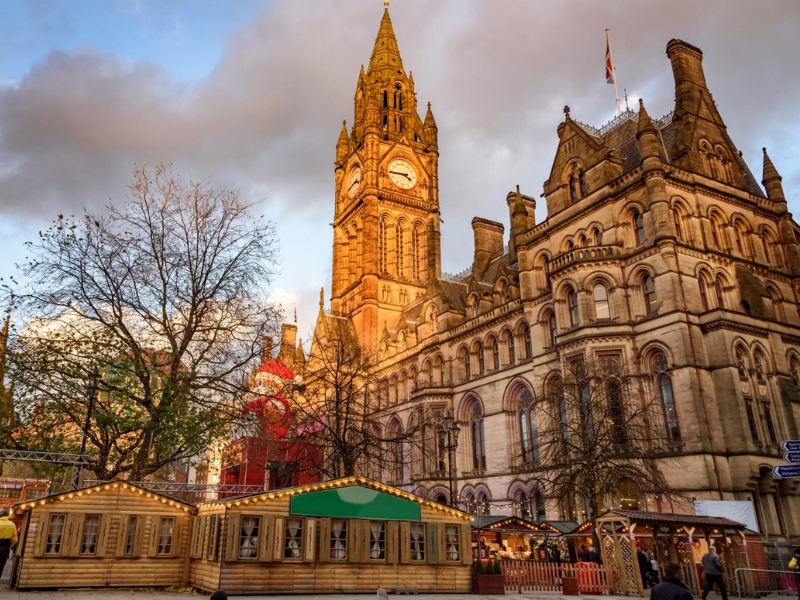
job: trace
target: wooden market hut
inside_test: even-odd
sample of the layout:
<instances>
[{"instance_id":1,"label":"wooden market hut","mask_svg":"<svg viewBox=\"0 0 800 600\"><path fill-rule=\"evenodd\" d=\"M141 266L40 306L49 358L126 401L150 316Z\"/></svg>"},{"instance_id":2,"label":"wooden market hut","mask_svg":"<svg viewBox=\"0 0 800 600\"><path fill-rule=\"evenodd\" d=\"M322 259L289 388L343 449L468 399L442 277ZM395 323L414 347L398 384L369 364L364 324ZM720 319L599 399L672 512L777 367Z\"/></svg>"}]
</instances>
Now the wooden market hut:
<instances>
[{"instance_id":1,"label":"wooden market hut","mask_svg":"<svg viewBox=\"0 0 800 600\"><path fill-rule=\"evenodd\" d=\"M190 585L205 591L224 589L230 594L275 593L374 593L378 588L432 592L470 593L472 554L469 522L471 515L363 477L349 477L340 479L200 505L191 541Z\"/></svg>"},{"instance_id":2,"label":"wooden market hut","mask_svg":"<svg viewBox=\"0 0 800 600\"><path fill-rule=\"evenodd\" d=\"M637 540L643 541L646 547L653 550L660 567L669 561L677 563L681 568L681 578L695 596L700 594L700 574L697 563L701 540L708 544L712 540L723 560L729 585L733 588L733 574L736 568L747 567L746 560L736 549L731 537L744 538L745 525L726 518L617 509L607 511L596 519L603 562L611 566L615 577L618 593L637 596L644 596L636 555Z\"/></svg>"},{"instance_id":3,"label":"wooden market hut","mask_svg":"<svg viewBox=\"0 0 800 600\"><path fill-rule=\"evenodd\" d=\"M48 496L14 505L15 516L22 518L19 546L21 550L14 560L11 586L24 589L124 586L171 586L186 581L188 573L188 542L195 508L188 504L121 481Z\"/></svg>"},{"instance_id":4,"label":"wooden market hut","mask_svg":"<svg viewBox=\"0 0 800 600\"><path fill-rule=\"evenodd\" d=\"M539 560L548 561L547 556L536 556L535 549L544 541L551 537L559 536L560 532L555 528L547 524L531 521L515 516L486 515L474 517L471 522L473 554L476 558L480 552L482 559L495 558L505 559L510 558Z\"/></svg>"}]
</instances>

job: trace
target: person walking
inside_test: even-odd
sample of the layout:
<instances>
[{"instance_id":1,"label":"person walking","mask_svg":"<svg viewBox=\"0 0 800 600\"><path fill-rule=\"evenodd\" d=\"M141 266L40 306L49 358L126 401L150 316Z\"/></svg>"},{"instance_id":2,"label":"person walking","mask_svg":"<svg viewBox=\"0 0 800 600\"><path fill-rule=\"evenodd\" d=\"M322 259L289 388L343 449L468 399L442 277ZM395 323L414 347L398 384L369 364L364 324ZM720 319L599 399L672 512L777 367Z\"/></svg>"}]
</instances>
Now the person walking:
<instances>
[{"instance_id":1,"label":"person walking","mask_svg":"<svg viewBox=\"0 0 800 600\"><path fill-rule=\"evenodd\" d=\"M582 546L581 544L581 549L579 550L578 555L579 562L589 562L589 551L584 543Z\"/></svg>"},{"instance_id":2,"label":"person walking","mask_svg":"<svg viewBox=\"0 0 800 600\"><path fill-rule=\"evenodd\" d=\"M648 550L648 557L650 561L651 569L651 580L652 584L657 584L659 581L659 566L654 553L652 550Z\"/></svg>"},{"instance_id":3,"label":"person walking","mask_svg":"<svg viewBox=\"0 0 800 600\"><path fill-rule=\"evenodd\" d=\"M793 557L789 560L788 566L789 570L793 571L795 575L795 580L797 588L798 594L798 599L800 600L800 547L794 549Z\"/></svg>"},{"instance_id":4,"label":"person walking","mask_svg":"<svg viewBox=\"0 0 800 600\"><path fill-rule=\"evenodd\" d=\"M723 564L717 553L717 549L713 546L709 546L709 550L702 558L702 564L704 568L706 583L702 593L702 600L706 600L709 593L713 588L715 584L717 585L723 600L727 600L727 593L723 577Z\"/></svg>"},{"instance_id":5,"label":"person walking","mask_svg":"<svg viewBox=\"0 0 800 600\"><path fill-rule=\"evenodd\" d=\"M651 566L649 560L641 547L637 547L637 561L640 573L643 589L647 588L650 582L650 572Z\"/></svg>"},{"instance_id":6,"label":"person walking","mask_svg":"<svg viewBox=\"0 0 800 600\"><path fill-rule=\"evenodd\" d=\"M6 507L0 510L0 576L4 569L12 548L17 544L18 536L16 526L8 519L9 511Z\"/></svg>"},{"instance_id":7,"label":"person walking","mask_svg":"<svg viewBox=\"0 0 800 600\"><path fill-rule=\"evenodd\" d=\"M692 595L688 588L680 579L680 568L675 562L667 562L664 566L664 580L653 587L650 596L650 600L693 600Z\"/></svg>"}]
</instances>

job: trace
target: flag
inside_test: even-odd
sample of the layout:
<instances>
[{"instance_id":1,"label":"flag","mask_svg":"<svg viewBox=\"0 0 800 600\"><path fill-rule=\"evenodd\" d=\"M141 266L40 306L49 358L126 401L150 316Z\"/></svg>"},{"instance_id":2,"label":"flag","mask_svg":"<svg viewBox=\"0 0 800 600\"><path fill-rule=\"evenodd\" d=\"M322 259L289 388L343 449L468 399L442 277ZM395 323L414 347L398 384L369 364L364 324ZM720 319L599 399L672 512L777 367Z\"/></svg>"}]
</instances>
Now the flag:
<instances>
[{"instance_id":1,"label":"flag","mask_svg":"<svg viewBox=\"0 0 800 600\"><path fill-rule=\"evenodd\" d=\"M609 84L614 84L614 71L613 66L610 46L610 42L607 35L607 48L605 58L605 68L606 82Z\"/></svg>"}]
</instances>

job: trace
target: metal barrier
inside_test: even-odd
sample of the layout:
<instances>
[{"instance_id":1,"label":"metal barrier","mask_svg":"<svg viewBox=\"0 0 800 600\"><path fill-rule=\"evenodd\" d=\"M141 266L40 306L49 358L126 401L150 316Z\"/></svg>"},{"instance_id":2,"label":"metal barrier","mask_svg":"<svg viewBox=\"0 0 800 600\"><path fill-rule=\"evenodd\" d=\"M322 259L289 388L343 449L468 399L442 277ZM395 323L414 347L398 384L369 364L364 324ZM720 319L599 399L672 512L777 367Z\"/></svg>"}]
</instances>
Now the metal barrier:
<instances>
[{"instance_id":1,"label":"metal barrier","mask_svg":"<svg viewBox=\"0 0 800 600\"><path fill-rule=\"evenodd\" d=\"M784 594L794 596L798 595L798 585L800 578L800 573L795 571L741 568L737 568L734 573L738 597L751 597L758 598L773 593Z\"/></svg>"}]
</instances>

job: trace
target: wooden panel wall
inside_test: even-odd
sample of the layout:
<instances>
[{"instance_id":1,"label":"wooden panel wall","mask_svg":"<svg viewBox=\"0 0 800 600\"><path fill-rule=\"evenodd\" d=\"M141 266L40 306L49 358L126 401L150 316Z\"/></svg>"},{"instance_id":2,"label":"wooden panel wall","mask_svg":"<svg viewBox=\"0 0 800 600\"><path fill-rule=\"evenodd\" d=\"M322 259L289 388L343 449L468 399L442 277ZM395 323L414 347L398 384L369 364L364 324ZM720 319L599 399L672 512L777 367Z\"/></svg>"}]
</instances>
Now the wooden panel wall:
<instances>
[{"instance_id":1,"label":"wooden panel wall","mask_svg":"<svg viewBox=\"0 0 800 600\"><path fill-rule=\"evenodd\" d=\"M18 585L19 589L118 586L163 586L178 585L186 581L188 576L188 547L192 524L192 514L183 509L183 505L148 497L135 491L120 488L100 491L37 505L33 510L31 522L37 530L27 535ZM47 556L44 552L49 519L51 514L66 514L66 528L61 556ZM97 550L95 556L80 556L80 546L85 515L101 515ZM173 546L170 556L158 556L158 531L161 517L174 517ZM138 523L134 556L123 556L127 537L128 518L136 515Z\"/></svg>"},{"instance_id":2,"label":"wooden panel wall","mask_svg":"<svg viewBox=\"0 0 800 600\"><path fill-rule=\"evenodd\" d=\"M219 588L233 594L266 593L374 593L377 589L414 588L421 592L471 593L471 535L468 522L428 507L422 506L422 519L431 537L427 542L427 562L410 563L407 553L401 551L404 544L408 544L407 529L397 522L387 521L386 536L386 559L379 562L369 560L369 537L368 521L352 520L348 526L348 558L344 560L327 559L323 554L328 551L329 520L310 517L304 518L301 556L296 559L283 559L285 521L289 516L289 498L278 498L267 501L258 499L201 507L198 514L198 535L208 535L210 517L217 515L220 524L218 545L220 549L217 560L211 561L205 551L198 557L199 539L193 536L190 585L209 592ZM241 519L249 516L261 516L257 555L251 558L239 557L239 536ZM445 562L444 525L459 525L460 561L451 563Z\"/></svg>"}]
</instances>

